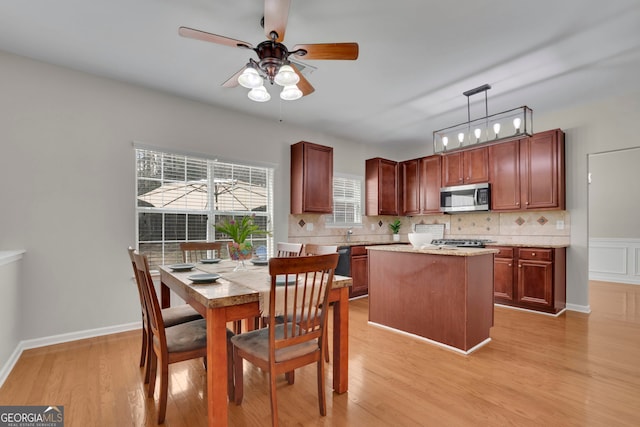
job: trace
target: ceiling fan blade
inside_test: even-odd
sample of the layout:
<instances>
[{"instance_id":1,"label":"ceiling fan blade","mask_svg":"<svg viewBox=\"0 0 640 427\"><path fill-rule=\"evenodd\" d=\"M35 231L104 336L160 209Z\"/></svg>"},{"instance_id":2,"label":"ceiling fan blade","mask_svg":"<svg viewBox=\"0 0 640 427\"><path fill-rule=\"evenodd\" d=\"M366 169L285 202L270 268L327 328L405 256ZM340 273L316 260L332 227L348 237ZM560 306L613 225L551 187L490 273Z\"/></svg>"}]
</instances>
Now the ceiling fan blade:
<instances>
[{"instance_id":1,"label":"ceiling fan blade","mask_svg":"<svg viewBox=\"0 0 640 427\"><path fill-rule=\"evenodd\" d=\"M246 66L244 66L237 72L223 83L222 84L221 86L229 88L231 88L239 86L238 79L238 78L246 68Z\"/></svg>"},{"instance_id":2,"label":"ceiling fan blade","mask_svg":"<svg viewBox=\"0 0 640 427\"><path fill-rule=\"evenodd\" d=\"M304 96L308 95L314 92L315 90L308 80L304 77L295 64L291 63L290 64L291 66L299 77L300 79L298 83L297 82L297 87L302 91L303 95Z\"/></svg>"},{"instance_id":3,"label":"ceiling fan blade","mask_svg":"<svg viewBox=\"0 0 640 427\"><path fill-rule=\"evenodd\" d=\"M179 27L179 34L184 37L215 43L232 47L245 47L251 49L254 47L250 43L214 34L186 27Z\"/></svg>"},{"instance_id":4,"label":"ceiling fan blade","mask_svg":"<svg viewBox=\"0 0 640 427\"><path fill-rule=\"evenodd\" d=\"M334 43L312 44L299 44L294 46L290 51L297 57L305 59L318 60L354 60L358 58L359 48L358 44L350 42L351 43ZM303 49L308 52L304 55L299 55L294 52L299 49Z\"/></svg>"},{"instance_id":5,"label":"ceiling fan blade","mask_svg":"<svg viewBox=\"0 0 640 427\"><path fill-rule=\"evenodd\" d=\"M265 34L268 39L272 39L271 32L274 31L277 33L277 42L282 42L284 39L288 18L290 4L291 0L265 0L264 21L264 26Z\"/></svg>"}]
</instances>

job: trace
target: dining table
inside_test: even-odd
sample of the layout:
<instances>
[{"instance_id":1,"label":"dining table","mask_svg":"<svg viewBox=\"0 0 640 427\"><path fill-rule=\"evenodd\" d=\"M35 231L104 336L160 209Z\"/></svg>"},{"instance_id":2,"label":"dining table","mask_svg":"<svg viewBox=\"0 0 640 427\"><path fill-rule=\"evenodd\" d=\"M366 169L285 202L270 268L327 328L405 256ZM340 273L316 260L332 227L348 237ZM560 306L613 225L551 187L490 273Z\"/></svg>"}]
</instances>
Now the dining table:
<instances>
[{"instance_id":1,"label":"dining table","mask_svg":"<svg viewBox=\"0 0 640 427\"><path fill-rule=\"evenodd\" d=\"M268 305L271 280L267 262L254 263L251 261L237 262L225 258L224 260L208 260L195 264L193 269L182 271L175 266L163 265L158 267L161 281L161 304L164 309L171 305L171 291L193 307L206 319L207 335L207 366L208 426L228 426L227 351L227 323L246 320L246 328L251 329L255 323L254 319L261 317ZM333 388L336 393L345 393L348 388L348 314L349 291L352 281L350 277L335 275L329 293L329 301L333 307ZM193 282L192 277L201 274L214 274L220 276L213 282L203 283Z\"/></svg>"}]
</instances>

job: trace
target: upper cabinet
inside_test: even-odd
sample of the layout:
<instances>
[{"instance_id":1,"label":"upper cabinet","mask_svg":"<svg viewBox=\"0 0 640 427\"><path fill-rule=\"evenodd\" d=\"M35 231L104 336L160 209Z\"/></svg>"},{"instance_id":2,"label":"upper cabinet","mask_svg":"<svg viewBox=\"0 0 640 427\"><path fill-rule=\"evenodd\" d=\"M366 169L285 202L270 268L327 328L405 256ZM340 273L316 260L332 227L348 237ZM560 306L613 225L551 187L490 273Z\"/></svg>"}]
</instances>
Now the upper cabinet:
<instances>
[{"instance_id":1,"label":"upper cabinet","mask_svg":"<svg viewBox=\"0 0 640 427\"><path fill-rule=\"evenodd\" d=\"M564 155L564 134L561 130L557 129L536 134L521 141L520 148L521 176L521 186L523 190L521 196L525 209L565 209L565 178Z\"/></svg>"},{"instance_id":2,"label":"upper cabinet","mask_svg":"<svg viewBox=\"0 0 640 427\"><path fill-rule=\"evenodd\" d=\"M402 192L401 215L413 215L431 213L439 213L440 203L441 171L441 155L436 155L410 160L400 163L402 183Z\"/></svg>"},{"instance_id":3,"label":"upper cabinet","mask_svg":"<svg viewBox=\"0 0 640 427\"><path fill-rule=\"evenodd\" d=\"M291 214L312 213L333 213L333 148L309 142L302 141L291 146Z\"/></svg>"},{"instance_id":4,"label":"upper cabinet","mask_svg":"<svg viewBox=\"0 0 640 427\"><path fill-rule=\"evenodd\" d=\"M489 161L491 192L491 210L497 211L565 209L564 133L557 129L539 133L524 139L502 143L489 146Z\"/></svg>"},{"instance_id":5,"label":"upper cabinet","mask_svg":"<svg viewBox=\"0 0 640 427\"><path fill-rule=\"evenodd\" d=\"M488 147L480 147L446 154L442 156L442 187L467 184L478 183L484 183L489 181L488 156Z\"/></svg>"},{"instance_id":6,"label":"upper cabinet","mask_svg":"<svg viewBox=\"0 0 640 427\"><path fill-rule=\"evenodd\" d=\"M365 214L369 216L382 215L398 215L399 196L400 192L399 177L399 169L398 162L381 158L374 158L366 160L365 184L366 188L365 192L366 196L366 209Z\"/></svg>"}]
</instances>

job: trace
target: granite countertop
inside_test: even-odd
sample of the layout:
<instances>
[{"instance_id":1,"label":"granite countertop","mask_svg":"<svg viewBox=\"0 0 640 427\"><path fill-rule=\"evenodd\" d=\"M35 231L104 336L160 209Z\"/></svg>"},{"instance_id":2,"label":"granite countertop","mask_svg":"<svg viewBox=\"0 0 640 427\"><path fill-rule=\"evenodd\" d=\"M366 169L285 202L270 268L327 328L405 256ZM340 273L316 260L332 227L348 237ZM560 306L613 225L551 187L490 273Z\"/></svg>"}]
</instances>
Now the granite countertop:
<instances>
[{"instance_id":1,"label":"granite countertop","mask_svg":"<svg viewBox=\"0 0 640 427\"><path fill-rule=\"evenodd\" d=\"M475 248L453 247L440 247L416 249L411 245L401 244L394 245L383 245L367 246L367 250L373 250L393 252L400 252L424 254L439 255L464 256L473 256L489 254L494 254L500 252L496 249L490 248Z\"/></svg>"},{"instance_id":2,"label":"granite countertop","mask_svg":"<svg viewBox=\"0 0 640 427\"><path fill-rule=\"evenodd\" d=\"M568 243L550 243L546 244L526 242L519 243L509 242L503 242L495 241L497 242L487 243L487 247L497 246L510 247L520 247L543 248L566 248L570 246Z\"/></svg>"},{"instance_id":3,"label":"granite countertop","mask_svg":"<svg viewBox=\"0 0 640 427\"><path fill-rule=\"evenodd\" d=\"M354 246L363 246L386 245L396 245L409 244L409 242L399 241L401 242L395 242L391 241L385 242L363 241L349 241L351 242L347 242L333 243L335 244L339 247Z\"/></svg>"}]
</instances>

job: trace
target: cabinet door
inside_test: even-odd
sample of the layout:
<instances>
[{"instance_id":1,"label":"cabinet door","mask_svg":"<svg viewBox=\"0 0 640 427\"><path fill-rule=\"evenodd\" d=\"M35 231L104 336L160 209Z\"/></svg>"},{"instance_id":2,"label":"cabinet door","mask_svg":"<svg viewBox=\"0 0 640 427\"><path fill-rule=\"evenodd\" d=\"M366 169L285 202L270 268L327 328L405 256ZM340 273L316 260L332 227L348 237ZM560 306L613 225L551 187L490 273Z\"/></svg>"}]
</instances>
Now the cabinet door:
<instances>
[{"instance_id":1,"label":"cabinet door","mask_svg":"<svg viewBox=\"0 0 640 427\"><path fill-rule=\"evenodd\" d=\"M538 307L547 308L553 307L553 262L549 261L540 261L526 260L518 259L518 278L517 301L524 306L530 305L534 309Z\"/></svg>"},{"instance_id":2,"label":"cabinet door","mask_svg":"<svg viewBox=\"0 0 640 427\"><path fill-rule=\"evenodd\" d=\"M442 156L442 184L444 187L449 186L476 183L483 183L489 181L488 155L488 147L481 147L448 154Z\"/></svg>"},{"instance_id":3,"label":"cabinet door","mask_svg":"<svg viewBox=\"0 0 640 427\"><path fill-rule=\"evenodd\" d=\"M399 194L398 173L398 163L394 161L380 158L366 159L366 215L398 215Z\"/></svg>"},{"instance_id":4,"label":"cabinet door","mask_svg":"<svg viewBox=\"0 0 640 427\"><path fill-rule=\"evenodd\" d=\"M464 172L463 180L465 184L478 183L484 183L489 181L488 156L488 147L483 147L481 148L476 148L463 151L463 160Z\"/></svg>"},{"instance_id":5,"label":"cabinet door","mask_svg":"<svg viewBox=\"0 0 640 427\"><path fill-rule=\"evenodd\" d=\"M495 258L494 260L494 296L497 303L500 300L508 302L513 302L514 298L514 273L513 258Z\"/></svg>"},{"instance_id":6,"label":"cabinet door","mask_svg":"<svg viewBox=\"0 0 640 427\"><path fill-rule=\"evenodd\" d=\"M414 159L400 163L402 180L402 202L401 213L404 215L420 214L420 176L419 161L418 159Z\"/></svg>"},{"instance_id":7,"label":"cabinet door","mask_svg":"<svg viewBox=\"0 0 640 427\"><path fill-rule=\"evenodd\" d=\"M419 159L420 199L420 207L421 213L440 213L440 207L441 170L441 160L442 156L438 155L426 157Z\"/></svg>"},{"instance_id":8,"label":"cabinet door","mask_svg":"<svg viewBox=\"0 0 640 427\"><path fill-rule=\"evenodd\" d=\"M520 140L507 142L493 145L488 147L491 190L491 210L507 210L511 211L520 209L520 197L521 192L520 179L520 162L519 158L520 146Z\"/></svg>"},{"instance_id":9,"label":"cabinet door","mask_svg":"<svg viewBox=\"0 0 640 427\"><path fill-rule=\"evenodd\" d=\"M529 138L522 140L520 148L523 191L522 197L525 209L564 209L565 205L564 194L565 185L564 168L564 137L562 132L558 130L553 130L536 134Z\"/></svg>"},{"instance_id":10,"label":"cabinet door","mask_svg":"<svg viewBox=\"0 0 640 427\"><path fill-rule=\"evenodd\" d=\"M333 209L333 148L304 141L291 145L291 214L310 213L332 213Z\"/></svg>"},{"instance_id":11,"label":"cabinet door","mask_svg":"<svg viewBox=\"0 0 640 427\"><path fill-rule=\"evenodd\" d=\"M358 256L351 256L351 263L352 285L350 291L350 297L360 296L368 293L368 255L360 255Z\"/></svg>"},{"instance_id":12,"label":"cabinet door","mask_svg":"<svg viewBox=\"0 0 640 427\"><path fill-rule=\"evenodd\" d=\"M447 154L442 156L442 171L441 176L442 186L445 187L463 184L463 156L461 152Z\"/></svg>"}]
</instances>

